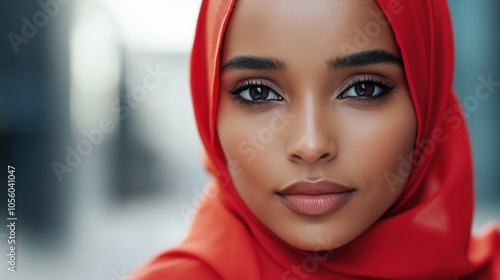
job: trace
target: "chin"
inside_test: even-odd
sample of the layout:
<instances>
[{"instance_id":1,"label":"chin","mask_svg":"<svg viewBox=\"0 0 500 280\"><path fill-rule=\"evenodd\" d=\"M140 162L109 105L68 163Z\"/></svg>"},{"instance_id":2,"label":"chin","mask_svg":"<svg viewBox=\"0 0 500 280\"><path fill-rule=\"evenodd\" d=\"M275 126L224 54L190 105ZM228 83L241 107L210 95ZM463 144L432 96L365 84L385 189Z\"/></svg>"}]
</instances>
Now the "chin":
<instances>
[{"instance_id":1,"label":"chin","mask_svg":"<svg viewBox=\"0 0 500 280\"><path fill-rule=\"evenodd\" d=\"M358 236L346 236L344 231L342 235L336 234L331 230L322 232L315 230L311 230L315 232L313 232L290 236L282 239L290 245L295 248L307 251L326 251L339 248L347 244Z\"/></svg>"}]
</instances>

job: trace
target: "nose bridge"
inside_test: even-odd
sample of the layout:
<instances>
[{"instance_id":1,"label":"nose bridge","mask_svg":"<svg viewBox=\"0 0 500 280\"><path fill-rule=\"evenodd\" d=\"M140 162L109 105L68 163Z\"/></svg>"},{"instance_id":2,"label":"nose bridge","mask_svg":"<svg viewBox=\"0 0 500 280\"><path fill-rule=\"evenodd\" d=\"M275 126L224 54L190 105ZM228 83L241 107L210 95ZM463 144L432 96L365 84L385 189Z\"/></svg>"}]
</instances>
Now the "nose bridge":
<instances>
[{"instance_id":1,"label":"nose bridge","mask_svg":"<svg viewBox=\"0 0 500 280\"><path fill-rule=\"evenodd\" d=\"M296 109L299 113L299 130L303 132L302 136L306 141L308 138L311 143L315 141L320 131L319 130L320 125L319 122L319 117L321 114L320 102L319 102L313 98L312 94L307 94L303 101L298 104Z\"/></svg>"},{"instance_id":2,"label":"nose bridge","mask_svg":"<svg viewBox=\"0 0 500 280\"><path fill-rule=\"evenodd\" d=\"M330 159L333 155L332 142L328 128L327 119L325 119L328 115L323 101L311 92L302 95L301 99L296 101L294 105L294 113L296 114L295 125L288 144L288 153L290 158L295 161L300 160L310 163L314 162L320 159Z\"/></svg>"}]
</instances>

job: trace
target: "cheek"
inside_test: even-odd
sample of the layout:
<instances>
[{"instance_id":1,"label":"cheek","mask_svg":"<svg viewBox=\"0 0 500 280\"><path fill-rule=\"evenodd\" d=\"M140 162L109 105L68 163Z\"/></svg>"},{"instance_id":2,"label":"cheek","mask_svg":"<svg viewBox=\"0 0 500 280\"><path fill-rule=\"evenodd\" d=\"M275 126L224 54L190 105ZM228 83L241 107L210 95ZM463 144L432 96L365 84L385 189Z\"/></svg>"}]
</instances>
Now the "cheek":
<instances>
[{"instance_id":1,"label":"cheek","mask_svg":"<svg viewBox=\"0 0 500 280\"><path fill-rule=\"evenodd\" d=\"M272 111L255 114L250 115L240 108L231 103L227 98L222 98L219 108L218 122L217 127L219 139L227 161L232 163L236 168L230 170L235 186L244 199L247 195L256 196L256 192L248 192L259 186L264 186L265 180L269 178L278 164L279 156L276 155L282 150L283 146L278 144L282 126L276 120L276 112Z\"/></svg>"},{"instance_id":2,"label":"cheek","mask_svg":"<svg viewBox=\"0 0 500 280\"><path fill-rule=\"evenodd\" d=\"M412 104L410 99L407 97L398 99L399 106L387 106L384 110L361 112L363 115L353 119L348 130L349 137L343 139L348 143L343 143L346 160L353 170L359 170L360 177L352 177L358 180L354 183L359 186L371 186L371 191L375 191L387 195L386 189L394 193L390 196L397 196L405 185L408 173L400 174L402 169L401 164L408 160L413 150L416 133L416 121ZM398 180L394 186L393 181L388 181L387 177L389 173L399 175L402 180ZM407 168L403 171L409 171Z\"/></svg>"}]
</instances>

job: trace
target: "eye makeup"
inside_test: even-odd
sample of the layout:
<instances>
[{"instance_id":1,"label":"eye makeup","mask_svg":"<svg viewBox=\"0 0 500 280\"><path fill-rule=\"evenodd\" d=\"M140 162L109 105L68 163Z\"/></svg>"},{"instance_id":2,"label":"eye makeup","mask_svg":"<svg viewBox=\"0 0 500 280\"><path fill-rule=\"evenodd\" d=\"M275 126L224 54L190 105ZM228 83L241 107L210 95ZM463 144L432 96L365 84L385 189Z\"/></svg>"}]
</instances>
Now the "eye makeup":
<instances>
[{"instance_id":1,"label":"eye makeup","mask_svg":"<svg viewBox=\"0 0 500 280\"><path fill-rule=\"evenodd\" d=\"M243 108L263 108L272 104L272 103L279 102L283 101L284 99L278 92L275 85L269 81L264 79L253 78L244 80L238 83L228 90L230 94L234 95L233 101L234 101Z\"/></svg>"},{"instance_id":2,"label":"eye makeup","mask_svg":"<svg viewBox=\"0 0 500 280\"><path fill-rule=\"evenodd\" d=\"M361 74L353 77L349 77L347 81L342 86L339 94L335 98L339 100L347 100L351 102L362 104L380 103L385 99L389 98L396 86L390 83L384 79L376 75L370 74ZM276 103L284 101L284 97L279 92L276 85L272 82L266 79L256 78L250 78L239 82L229 89L227 92L234 96L233 100L243 108L252 108L261 109Z\"/></svg>"},{"instance_id":3,"label":"eye makeup","mask_svg":"<svg viewBox=\"0 0 500 280\"><path fill-rule=\"evenodd\" d=\"M380 102L389 97L393 92L396 86L377 76L373 75L363 74L365 75L359 75L352 78L348 81L345 87L341 90L339 95L337 95L336 99L343 100L347 99L352 102L367 103L376 103Z\"/></svg>"}]
</instances>

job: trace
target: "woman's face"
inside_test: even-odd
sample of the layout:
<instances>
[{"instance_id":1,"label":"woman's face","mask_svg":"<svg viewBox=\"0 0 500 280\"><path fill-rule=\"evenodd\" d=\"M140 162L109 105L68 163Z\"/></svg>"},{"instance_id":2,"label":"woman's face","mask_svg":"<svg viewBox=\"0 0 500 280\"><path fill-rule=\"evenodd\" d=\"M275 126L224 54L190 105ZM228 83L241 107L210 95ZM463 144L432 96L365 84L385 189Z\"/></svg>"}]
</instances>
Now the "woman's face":
<instances>
[{"instance_id":1,"label":"woman's face","mask_svg":"<svg viewBox=\"0 0 500 280\"><path fill-rule=\"evenodd\" d=\"M230 172L237 191L250 210L271 230L288 244L303 250L325 250L343 246L361 234L381 217L395 201L405 186L406 175L399 172L411 155L416 135L416 119L399 52L393 33L375 1L355 0L290 1L239 0L230 20L222 47L220 97L217 122L218 136L227 160L234 165Z\"/></svg>"}]
</instances>

